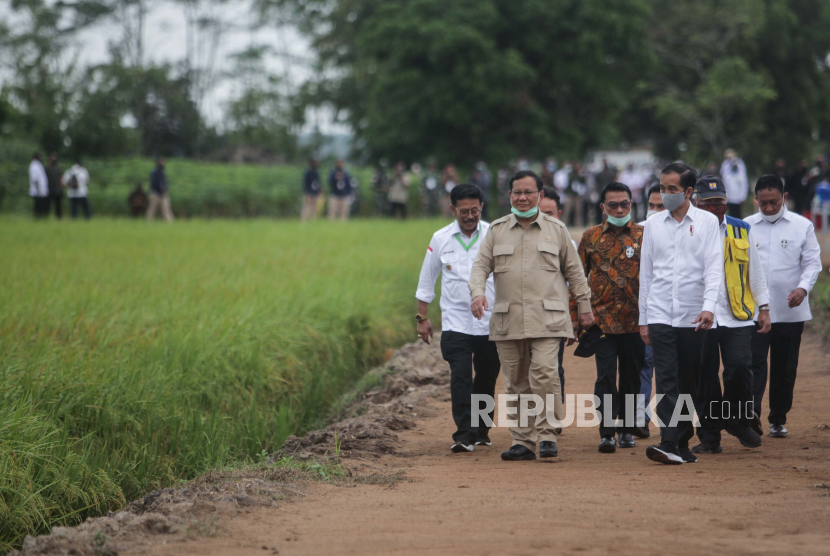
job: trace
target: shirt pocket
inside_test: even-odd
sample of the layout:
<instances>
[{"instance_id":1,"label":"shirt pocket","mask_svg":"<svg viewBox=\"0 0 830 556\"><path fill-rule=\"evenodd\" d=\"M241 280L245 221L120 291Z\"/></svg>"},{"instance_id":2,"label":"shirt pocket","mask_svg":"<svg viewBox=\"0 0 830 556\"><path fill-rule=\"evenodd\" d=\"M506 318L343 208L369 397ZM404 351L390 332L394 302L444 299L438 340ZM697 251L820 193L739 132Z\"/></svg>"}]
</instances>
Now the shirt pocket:
<instances>
[{"instance_id":1,"label":"shirt pocket","mask_svg":"<svg viewBox=\"0 0 830 556\"><path fill-rule=\"evenodd\" d=\"M491 317L491 321L493 324L493 333L496 335L505 335L508 333L509 315L509 302L498 302L494 304Z\"/></svg>"},{"instance_id":2,"label":"shirt pocket","mask_svg":"<svg viewBox=\"0 0 830 556\"><path fill-rule=\"evenodd\" d=\"M735 261L741 264L747 264L749 261L749 244L746 240L738 238L727 238L728 242L727 246L729 251L728 255Z\"/></svg>"},{"instance_id":3,"label":"shirt pocket","mask_svg":"<svg viewBox=\"0 0 830 556\"><path fill-rule=\"evenodd\" d=\"M544 315L544 325L547 330L555 331L560 330L567 330L571 326L569 313L563 303L558 300L550 298L543 299Z\"/></svg>"},{"instance_id":4,"label":"shirt pocket","mask_svg":"<svg viewBox=\"0 0 830 556\"><path fill-rule=\"evenodd\" d=\"M494 245L493 252L495 261L494 268L494 273L505 272L512 270L513 262L513 257L515 246L513 245L503 245Z\"/></svg>"},{"instance_id":5,"label":"shirt pocket","mask_svg":"<svg viewBox=\"0 0 830 556\"><path fill-rule=\"evenodd\" d=\"M559 251L559 247L550 243L538 243L537 247L540 257L539 268L544 270L557 272L560 270Z\"/></svg>"}]
</instances>

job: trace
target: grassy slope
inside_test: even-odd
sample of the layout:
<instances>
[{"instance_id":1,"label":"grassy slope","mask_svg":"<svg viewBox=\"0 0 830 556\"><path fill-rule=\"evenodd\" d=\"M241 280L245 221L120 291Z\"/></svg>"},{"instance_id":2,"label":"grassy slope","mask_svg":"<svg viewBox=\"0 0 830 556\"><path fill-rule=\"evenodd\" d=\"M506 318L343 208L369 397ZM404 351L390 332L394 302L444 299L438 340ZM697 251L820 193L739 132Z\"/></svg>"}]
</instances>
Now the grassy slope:
<instances>
[{"instance_id":1,"label":"grassy slope","mask_svg":"<svg viewBox=\"0 0 830 556\"><path fill-rule=\"evenodd\" d=\"M257 221L181 221L172 225L100 219L89 222L33 222L23 218L2 218L0 222L0 376L4 386L0 398L0 553L26 535L114 508L148 490L220 465L249 460L280 445L284 438L324 418L331 403L369 367L381 361L383 349L414 338L414 292L425 245L440 222L356 221L346 224Z\"/></svg>"}]
</instances>

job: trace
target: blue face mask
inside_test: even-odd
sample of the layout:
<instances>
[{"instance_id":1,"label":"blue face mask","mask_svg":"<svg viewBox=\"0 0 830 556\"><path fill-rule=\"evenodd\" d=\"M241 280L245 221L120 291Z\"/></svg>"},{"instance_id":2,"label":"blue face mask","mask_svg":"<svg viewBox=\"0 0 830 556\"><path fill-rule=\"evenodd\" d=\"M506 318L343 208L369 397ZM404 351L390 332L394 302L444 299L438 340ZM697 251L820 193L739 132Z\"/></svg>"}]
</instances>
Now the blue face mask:
<instances>
[{"instance_id":1,"label":"blue face mask","mask_svg":"<svg viewBox=\"0 0 830 556\"><path fill-rule=\"evenodd\" d=\"M631 213L627 214L625 217L619 218L611 216L606 213L608 223L615 226L620 227L625 226L631 219Z\"/></svg>"},{"instance_id":2,"label":"blue face mask","mask_svg":"<svg viewBox=\"0 0 830 556\"><path fill-rule=\"evenodd\" d=\"M538 212L538 205L541 199L541 196L538 201L536 206L529 210L524 212L519 211L514 207L512 205L512 200L511 203L511 212L515 215L520 218L529 218L535 216Z\"/></svg>"}]
</instances>

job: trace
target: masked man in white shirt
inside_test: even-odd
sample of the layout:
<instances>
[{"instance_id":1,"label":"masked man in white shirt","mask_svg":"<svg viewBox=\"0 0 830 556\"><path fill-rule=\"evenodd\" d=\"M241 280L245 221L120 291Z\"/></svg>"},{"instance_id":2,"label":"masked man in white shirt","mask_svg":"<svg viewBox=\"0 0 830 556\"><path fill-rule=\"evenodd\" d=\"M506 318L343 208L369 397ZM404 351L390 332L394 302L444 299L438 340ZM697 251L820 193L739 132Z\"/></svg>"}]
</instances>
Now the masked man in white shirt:
<instances>
[{"instance_id":1,"label":"masked man in white shirt","mask_svg":"<svg viewBox=\"0 0 830 556\"><path fill-rule=\"evenodd\" d=\"M724 280L721 284L715 315L717 326L708 332L704 343L700 382L696 404L700 424L697 433L701 443L691 449L693 453L715 454L722 452L721 429L738 438L743 447L755 448L761 445L761 438L749 425L753 412L751 402L752 397L751 342L755 328L754 315L757 307L761 335L770 331L769 297L763 268L760 261L751 226L744 221L727 216L727 192L721 179L715 176L704 176L695 185L696 207L712 213L719 219L724 252ZM719 374L721 359L723 363L723 391Z\"/></svg>"},{"instance_id":2,"label":"masked man in white shirt","mask_svg":"<svg viewBox=\"0 0 830 556\"><path fill-rule=\"evenodd\" d=\"M45 218L48 216L50 202L49 199L48 180L46 172L42 162L42 158L40 153L36 152L33 157L28 169L30 186L29 193L33 199L34 205L34 216L36 219Z\"/></svg>"},{"instance_id":3,"label":"masked man in white shirt","mask_svg":"<svg viewBox=\"0 0 830 556\"><path fill-rule=\"evenodd\" d=\"M714 313L723 276L723 242L718 220L714 215L691 206L690 199L698 176L692 169L681 163L672 163L663 169L660 178L661 194L666 211L651 217L646 221L641 251L639 307L640 313L640 333L644 342L653 346L657 395L664 395L657 405L656 413L661 422L661 444L647 448L646 455L650 460L665 464L693 463L697 458L687 446L694 433L691 417L695 395L698 385L703 345L707 332L714 324ZM672 427L672 417L680 417Z\"/></svg>"},{"instance_id":4,"label":"masked man in white shirt","mask_svg":"<svg viewBox=\"0 0 830 556\"><path fill-rule=\"evenodd\" d=\"M489 340L489 323L491 311L487 310L481 320L476 319L470 311L471 297L468 286L473 264L490 224L480 220L483 207L483 194L477 187L469 184L462 184L453 188L450 194L450 209L456 220L435 233L430 242L421 271L416 297L418 301L418 335L428 344L433 335L433 328L428 318L428 306L435 297L435 283L440 273L442 277L440 305L442 313L441 351L444 358L450 365L452 412L456 427L451 448L453 452L473 452L476 446L490 446L489 429L482 421L476 428L471 426L471 394L481 394L494 397L500 362L495 342ZM486 297L490 308L495 302L493 275L486 281Z\"/></svg>"},{"instance_id":5,"label":"masked man in white shirt","mask_svg":"<svg viewBox=\"0 0 830 556\"><path fill-rule=\"evenodd\" d=\"M725 186L729 201L728 206L728 210L729 216L736 218L742 218L742 204L748 196L749 190L749 184L746 167L744 161L738 157L733 149L726 149L724 153L724 158L720 170L721 177Z\"/></svg>"},{"instance_id":6,"label":"masked man in white shirt","mask_svg":"<svg viewBox=\"0 0 830 556\"><path fill-rule=\"evenodd\" d=\"M787 437L786 416L792 405L801 338L805 321L812 319L809 303L809 295L821 271L820 250L812 222L786 209L787 195L778 176L767 174L758 179L755 188L755 195L761 211L745 219L751 226L770 294L770 306L771 330L769 334L754 333L752 340L753 397L755 417L753 425L758 434L762 434L760 419L761 406L768 375L767 359L769 354L769 411L770 437L779 438Z\"/></svg>"}]
</instances>

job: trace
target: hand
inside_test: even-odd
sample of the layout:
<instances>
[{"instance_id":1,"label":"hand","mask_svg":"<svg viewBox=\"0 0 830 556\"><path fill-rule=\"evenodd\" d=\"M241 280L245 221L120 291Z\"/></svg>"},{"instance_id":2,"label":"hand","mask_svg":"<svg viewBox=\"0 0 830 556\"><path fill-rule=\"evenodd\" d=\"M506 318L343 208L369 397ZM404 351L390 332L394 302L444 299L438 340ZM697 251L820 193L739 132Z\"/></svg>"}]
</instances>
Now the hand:
<instances>
[{"instance_id":1,"label":"hand","mask_svg":"<svg viewBox=\"0 0 830 556\"><path fill-rule=\"evenodd\" d=\"M426 344L430 345L430 338L434 336L433 328L429 319L425 319L417 324L418 335Z\"/></svg>"},{"instance_id":2,"label":"hand","mask_svg":"<svg viewBox=\"0 0 830 556\"><path fill-rule=\"evenodd\" d=\"M714 322L714 316L712 312L706 311L702 311L698 316L691 324L697 324L695 331L702 329L707 330L711 329Z\"/></svg>"},{"instance_id":3,"label":"hand","mask_svg":"<svg viewBox=\"0 0 830 556\"><path fill-rule=\"evenodd\" d=\"M471 309L473 314L476 318L480 320L483 316L485 310L490 310L485 296L476 296L472 301Z\"/></svg>"},{"instance_id":4,"label":"hand","mask_svg":"<svg viewBox=\"0 0 830 556\"><path fill-rule=\"evenodd\" d=\"M758 312L758 322L760 326L758 333L768 333L771 329L771 319L769 311L764 310Z\"/></svg>"},{"instance_id":5,"label":"hand","mask_svg":"<svg viewBox=\"0 0 830 556\"><path fill-rule=\"evenodd\" d=\"M570 346L577 342L578 334L578 328L579 326L577 321L572 321L573 334L573 338L567 340L566 346Z\"/></svg>"},{"instance_id":6,"label":"hand","mask_svg":"<svg viewBox=\"0 0 830 556\"><path fill-rule=\"evenodd\" d=\"M592 312L585 313L580 313L578 316L578 323L583 329L587 329L596 323L595 322L594 317Z\"/></svg>"},{"instance_id":7,"label":"hand","mask_svg":"<svg viewBox=\"0 0 830 556\"><path fill-rule=\"evenodd\" d=\"M794 308L799 306L803 301L807 295L807 291L802 288L797 288L791 292L788 297L788 304L789 308Z\"/></svg>"},{"instance_id":8,"label":"hand","mask_svg":"<svg viewBox=\"0 0 830 556\"><path fill-rule=\"evenodd\" d=\"M649 329L647 325L640 325L639 328L641 338L646 345L651 345L650 335L649 333Z\"/></svg>"}]
</instances>

